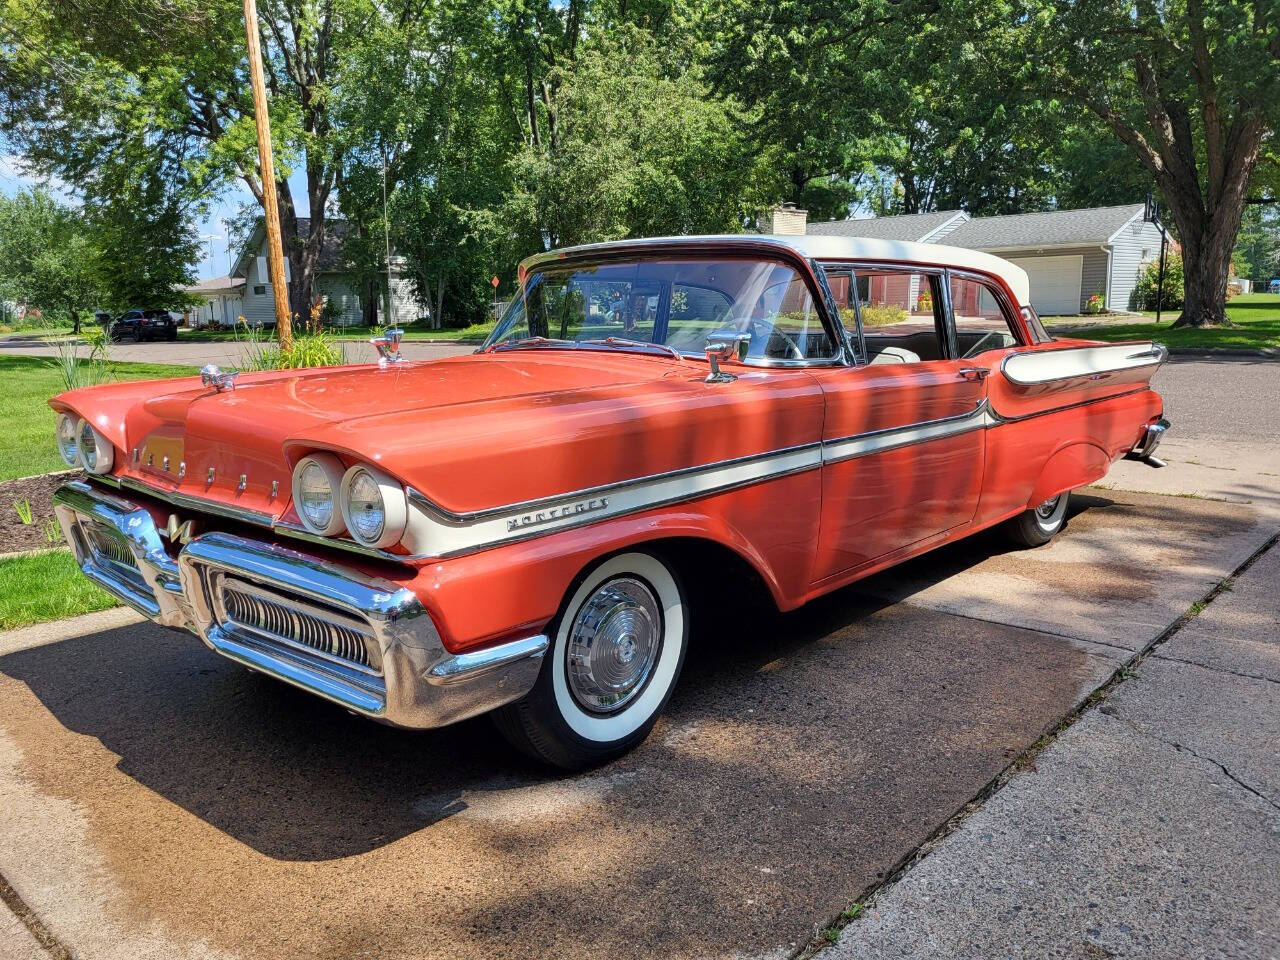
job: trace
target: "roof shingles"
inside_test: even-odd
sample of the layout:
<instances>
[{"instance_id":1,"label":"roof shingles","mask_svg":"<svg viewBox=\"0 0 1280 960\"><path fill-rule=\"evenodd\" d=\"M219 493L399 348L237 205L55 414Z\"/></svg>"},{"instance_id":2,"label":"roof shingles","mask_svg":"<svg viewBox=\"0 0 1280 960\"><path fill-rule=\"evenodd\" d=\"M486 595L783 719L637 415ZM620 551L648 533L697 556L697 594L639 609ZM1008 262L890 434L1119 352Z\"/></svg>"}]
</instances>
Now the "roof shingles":
<instances>
[{"instance_id":1,"label":"roof shingles","mask_svg":"<svg viewBox=\"0 0 1280 960\"><path fill-rule=\"evenodd\" d=\"M1101 245L1132 219L1144 211L1143 203L1117 206L977 218L969 220L947 236L943 242L949 245L981 250Z\"/></svg>"}]
</instances>

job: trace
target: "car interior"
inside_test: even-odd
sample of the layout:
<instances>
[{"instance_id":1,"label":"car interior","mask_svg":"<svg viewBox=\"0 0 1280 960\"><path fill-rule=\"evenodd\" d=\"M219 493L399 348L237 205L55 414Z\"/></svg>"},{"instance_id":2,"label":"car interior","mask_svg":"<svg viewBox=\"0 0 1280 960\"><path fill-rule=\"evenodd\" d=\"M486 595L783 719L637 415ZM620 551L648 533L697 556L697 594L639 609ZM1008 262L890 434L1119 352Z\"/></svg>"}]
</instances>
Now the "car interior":
<instances>
[{"instance_id":1,"label":"car interior","mask_svg":"<svg viewBox=\"0 0 1280 960\"><path fill-rule=\"evenodd\" d=\"M869 359L871 364L908 364L945 359L949 352L941 274L901 270L854 270L828 264L827 278L852 335L854 322L854 301L856 297ZM989 351L1017 345L1015 329L992 289L980 281L965 277L951 277L951 296L955 318L957 351L960 358L970 358Z\"/></svg>"}]
</instances>

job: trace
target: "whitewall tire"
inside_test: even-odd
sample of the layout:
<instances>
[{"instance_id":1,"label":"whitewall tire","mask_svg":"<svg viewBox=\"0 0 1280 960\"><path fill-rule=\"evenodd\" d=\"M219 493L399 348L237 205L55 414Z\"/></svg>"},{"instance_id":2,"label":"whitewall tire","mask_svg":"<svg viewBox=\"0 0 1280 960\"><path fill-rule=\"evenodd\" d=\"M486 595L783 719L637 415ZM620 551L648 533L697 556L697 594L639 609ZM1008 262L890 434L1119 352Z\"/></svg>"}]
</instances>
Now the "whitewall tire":
<instances>
[{"instance_id":1,"label":"whitewall tire","mask_svg":"<svg viewBox=\"0 0 1280 960\"><path fill-rule=\"evenodd\" d=\"M1066 517L1070 491L1065 491L1059 495L1046 501L1024 512L1009 522L1007 532L1015 542L1028 547L1040 546L1049 542L1064 526Z\"/></svg>"},{"instance_id":2,"label":"whitewall tire","mask_svg":"<svg viewBox=\"0 0 1280 960\"><path fill-rule=\"evenodd\" d=\"M674 690L684 659L688 639L689 613L685 593L670 565L656 553L629 552L606 558L576 583L550 629L551 641L537 683L526 697L494 713L499 730L520 750L543 762L566 769L580 769L605 762L627 751L646 737Z\"/></svg>"}]
</instances>

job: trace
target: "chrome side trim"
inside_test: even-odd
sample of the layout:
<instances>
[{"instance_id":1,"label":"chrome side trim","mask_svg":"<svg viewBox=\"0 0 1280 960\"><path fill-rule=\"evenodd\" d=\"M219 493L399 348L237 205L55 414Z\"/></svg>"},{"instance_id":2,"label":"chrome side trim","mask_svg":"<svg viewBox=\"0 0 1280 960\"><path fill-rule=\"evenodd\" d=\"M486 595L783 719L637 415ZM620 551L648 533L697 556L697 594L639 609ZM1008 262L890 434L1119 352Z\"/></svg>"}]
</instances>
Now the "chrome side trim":
<instances>
[{"instance_id":1,"label":"chrome side trim","mask_svg":"<svg viewBox=\"0 0 1280 960\"><path fill-rule=\"evenodd\" d=\"M435 504L412 487L407 492L412 510L403 543L416 555L446 558L525 539L719 493L819 467L823 461L820 442L792 448L595 487L553 497L466 514L453 513Z\"/></svg>"},{"instance_id":2,"label":"chrome side trim","mask_svg":"<svg viewBox=\"0 0 1280 960\"><path fill-rule=\"evenodd\" d=\"M985 398L973 412L897 428L892 428L823 442L823 463L834 463L915 444L958 435L998 424L1001 419L992 412Z\"/></svg>"},{"instance_id":3,"label":"chrome side trim","mask_svg":"<svg viewBox=\"0 0 1280 960\"><path fill-rule=\"evenodd\" d=\"M1152 343L1146 345L1121 343L1103 346L1072 346L1010 354L1001 362L1001 371L1012 384L1019 386L1035 386L1083 377L1101 379L1108 374L1160 365L1168 358L1168 351L1163 345Z\"/></svg>"}]
</instances>

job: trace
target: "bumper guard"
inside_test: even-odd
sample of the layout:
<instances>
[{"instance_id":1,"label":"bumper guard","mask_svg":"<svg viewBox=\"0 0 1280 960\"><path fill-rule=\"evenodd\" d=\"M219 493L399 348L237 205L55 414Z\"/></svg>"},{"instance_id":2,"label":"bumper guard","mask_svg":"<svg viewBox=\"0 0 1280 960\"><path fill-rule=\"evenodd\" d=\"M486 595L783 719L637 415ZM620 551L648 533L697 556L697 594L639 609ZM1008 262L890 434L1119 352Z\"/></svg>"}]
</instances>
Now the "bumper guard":
<instances>
[{"instance_id":1,"label":"bumper guard","mask_svg":"<svg viewBox=\"0 0 1280 960\"><path fill-rule=\"evenodd\" d=\"M455 655L446 650L432 619L412 590L276 544L215 531L195 538L179 550L166 542L146 507L78 480L63 485L54 495L55 513L84 574L139 613L163 625L188 629L221 655L318 695L358 713L401 727L430 728L456 722L521 698L535 683L549 639L542 634Z\"/></svg>"}]
</instances>

